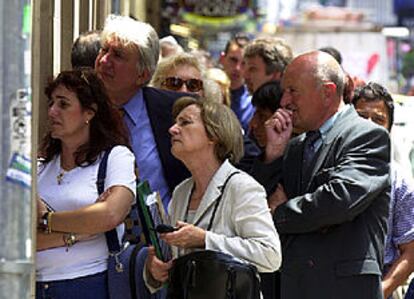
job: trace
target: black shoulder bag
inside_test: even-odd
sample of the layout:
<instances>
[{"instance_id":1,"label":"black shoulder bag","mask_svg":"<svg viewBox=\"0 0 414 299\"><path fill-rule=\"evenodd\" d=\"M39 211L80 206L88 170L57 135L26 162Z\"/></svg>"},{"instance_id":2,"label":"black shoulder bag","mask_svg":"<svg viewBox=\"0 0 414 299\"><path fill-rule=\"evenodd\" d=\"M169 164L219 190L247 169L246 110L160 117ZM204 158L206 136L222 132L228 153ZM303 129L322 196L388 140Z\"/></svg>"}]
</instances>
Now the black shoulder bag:
<instances>
[{"instance_id":1,"label":"black shoulder bag","mask_svg":"<svg viewBox=\"0 0 414 299\"><path fill-rule=\"evenodd\" d=\"M169 274L168 295L169 299L260 299L260 285L259 276L256 267L232 256L221 252L209 250L196 251L178 258L174 261L173 266ZM211 230L214 218L226 186L231 177L240 172L233 172L226 180L222 188L222 192L216 202L210 222L207 230Z\"/></svg>"}]
</instances>

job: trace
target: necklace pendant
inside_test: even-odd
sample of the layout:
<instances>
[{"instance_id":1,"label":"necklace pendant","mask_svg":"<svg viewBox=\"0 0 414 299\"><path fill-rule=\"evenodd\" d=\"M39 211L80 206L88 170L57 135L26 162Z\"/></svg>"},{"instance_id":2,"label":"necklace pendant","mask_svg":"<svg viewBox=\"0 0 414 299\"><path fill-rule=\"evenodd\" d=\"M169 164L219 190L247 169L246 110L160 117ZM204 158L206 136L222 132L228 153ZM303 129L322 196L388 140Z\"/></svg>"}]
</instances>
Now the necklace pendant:
<instances>
[{"instance_id":1,"label":"necklace pendant","mask_svg":"<svg viewBox=\"0 0 414 299\"><path fill-rule=\"evenodd\" d=\"M60 185L61 185L63 181L64 173L65 172L61 172L56 176L57 184Z\"/></svg>"}]
</instances>

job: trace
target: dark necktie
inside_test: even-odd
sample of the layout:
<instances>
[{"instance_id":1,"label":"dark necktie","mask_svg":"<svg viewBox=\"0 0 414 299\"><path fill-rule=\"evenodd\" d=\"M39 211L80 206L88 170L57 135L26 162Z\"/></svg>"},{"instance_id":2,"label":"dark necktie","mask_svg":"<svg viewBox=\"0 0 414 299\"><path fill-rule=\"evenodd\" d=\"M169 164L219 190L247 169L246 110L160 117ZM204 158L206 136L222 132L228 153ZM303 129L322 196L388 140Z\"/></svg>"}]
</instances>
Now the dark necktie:
<instances>
[{"instance_id":1,"label":"dark necktie","mask_svg":"<svg viewBox=\"0 0 414 299\"><path fill-rule=\"evenodd\" d=\"M310 131L306 133L306 137L304 141L303 159L302 168L302 172L305 176L306 175L309 169L309 168L312 164L313 159L315 155L316 151L315 145L317 140L320 138L320 134L319 130L315 131Z\"/></svg>"}]
</instances>

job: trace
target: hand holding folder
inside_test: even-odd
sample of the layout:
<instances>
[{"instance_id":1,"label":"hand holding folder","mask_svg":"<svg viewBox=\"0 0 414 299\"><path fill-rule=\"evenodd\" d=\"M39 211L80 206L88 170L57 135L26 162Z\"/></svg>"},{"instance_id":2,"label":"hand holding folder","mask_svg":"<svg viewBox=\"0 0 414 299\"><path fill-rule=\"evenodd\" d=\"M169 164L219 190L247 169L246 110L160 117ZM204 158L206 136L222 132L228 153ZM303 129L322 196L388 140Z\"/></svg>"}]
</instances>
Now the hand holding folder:
<instances>
[{"instance_id":1,"label":"hand holding folder","mask_svg":"<svg viewBox=\"0 0 414 299\"><path fill-rule=\"evenodd\" d=\"M137 188L138 204L138 208L140 220L147 245L151 245L155 247L156 256L161 260L165 262L171 259L171 249L168 244L159 238L156 228L166 224L167 222L167 215L164 210L162 202L160 198L159 193L151 191L150 187L147 181L143 181L138 184Z\"/></svg>"}]
</instances>

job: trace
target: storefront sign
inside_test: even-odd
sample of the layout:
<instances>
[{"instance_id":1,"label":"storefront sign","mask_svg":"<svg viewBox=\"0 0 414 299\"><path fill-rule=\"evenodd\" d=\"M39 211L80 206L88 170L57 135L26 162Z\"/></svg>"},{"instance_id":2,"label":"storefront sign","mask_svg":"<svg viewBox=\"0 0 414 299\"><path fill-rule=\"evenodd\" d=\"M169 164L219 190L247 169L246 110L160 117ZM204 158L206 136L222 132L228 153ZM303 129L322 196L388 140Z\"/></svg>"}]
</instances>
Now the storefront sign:
<instances>
[{"instance_id":1,"label":"storefront sign","mask_svg":"<svg viewBox=\"0 0 414 299\"><path fill-rule=\"evenodd\" d=\"M208 17L231 17L246 13L249 7L250 1L248 0L182 0L182 7L185 11L185 12Z\"/></svg>"}]
</instances>

